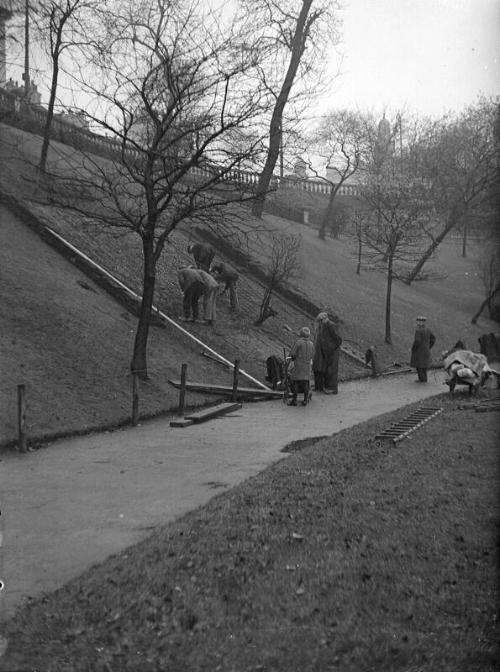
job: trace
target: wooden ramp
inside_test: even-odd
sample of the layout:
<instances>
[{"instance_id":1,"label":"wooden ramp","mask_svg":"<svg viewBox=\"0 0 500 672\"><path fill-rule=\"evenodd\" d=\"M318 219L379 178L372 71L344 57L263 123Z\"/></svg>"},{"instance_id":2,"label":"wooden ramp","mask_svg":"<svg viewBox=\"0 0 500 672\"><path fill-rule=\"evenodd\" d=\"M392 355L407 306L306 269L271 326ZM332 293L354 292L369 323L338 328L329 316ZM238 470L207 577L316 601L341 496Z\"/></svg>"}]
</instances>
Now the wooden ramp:
<instances>
[{"instance_id":1,"label":"wooden ramp","mask_svg":"<svg viewBox=\"0 0 500 672\"><path fill-rule=\"evenodd\" d=\"M170 427L185 427L194 424L198 424L239 409L243 406L239 403L231 402L219 404L213 407L202 409L198 411L190 413L182 418L170 421Z\"/></svg>"},{"instance_id":2,"label":"wooden ramp","mask_svg":"<svg viewBox=\"0 0 500 672\"><path fill-rule=\"evenodd\" d=\"M221 385L187 382L186 383L186 390L191 391L218 394L225 395L232 394L234 388L230 385ZM283 392L278 390L244 387L238 386L237 391L238 398L245 397L268 398L283 398ZM181 388L181 384L180 380L169 380L167 382L179 390Z\"/></svg>"}]
</instances>

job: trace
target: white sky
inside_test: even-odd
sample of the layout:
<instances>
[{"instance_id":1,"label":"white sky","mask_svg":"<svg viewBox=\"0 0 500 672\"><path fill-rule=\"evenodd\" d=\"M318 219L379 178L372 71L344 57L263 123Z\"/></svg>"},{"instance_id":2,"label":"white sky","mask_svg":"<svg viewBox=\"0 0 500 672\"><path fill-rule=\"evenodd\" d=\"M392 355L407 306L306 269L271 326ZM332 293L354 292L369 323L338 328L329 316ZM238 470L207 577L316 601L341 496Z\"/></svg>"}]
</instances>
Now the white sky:
<instances>
[{"instance_id":1,"label":"white sky","mask_svg":"<svg viewBox=\"0 0 500 672\"><path fill-rule=\"evenodd\" d=\"M336 50L344 55L342 59L332 51L330 70L332 75L340 68L340 76L334 81L332 93L322 101L321 109L344 107L366 109L377 111L404 109L438 117L449 110L459 110L469 103L476 100L479 93L494 95L500 93L500 0L344 0L342 41Z\"/></svg>"},{"instance_id":2,"label":"white sky","mask_svg":"<svg viewBox=\"0 0 500 672\"><path fill-rule=\"evenodd\" d=\"M469 103L475 101L480 92L490 95L500 94L500 0L343 0L343 22L341 43L331 51L328 70L331 75L341 72L333 82L330 94L322 98L320 105L315 102L311 114L323 114L331 108L349 107L381 113L404 109L434 116L438 116L450 110L459 110ZM8 66L8 75L20 80L22 69L22 57L18 59L19 67ZM40 73L37 78L43 97L42 102L46 103L48 96ZM36 57L32 56L32 65L36 65Z\"/></svg>"}]
</instances>

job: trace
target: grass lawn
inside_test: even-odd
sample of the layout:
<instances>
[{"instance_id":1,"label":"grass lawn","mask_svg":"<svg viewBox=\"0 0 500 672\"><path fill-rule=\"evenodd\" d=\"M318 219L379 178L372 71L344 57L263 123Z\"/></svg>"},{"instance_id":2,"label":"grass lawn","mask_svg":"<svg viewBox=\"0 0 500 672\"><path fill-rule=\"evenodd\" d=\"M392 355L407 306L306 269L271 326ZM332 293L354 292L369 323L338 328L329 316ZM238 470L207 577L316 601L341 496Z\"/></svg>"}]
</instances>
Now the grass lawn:
<instances>
[{"instance_id":1,"label":"grass lawn","mask_svg":"<svg viewBox=\"0 0 500 672\"><path fill-rule=\"evenodd\" d=\"M443 412L399 444L373 441L377 432L409 414L413 405L378 418L293 452L289 457L181 519L158 530L149 538L93 568L55 593L38 600L18 614L4 629L10 645L0 664L0 670L123 672L129 670L145 672L305 672L309 671L492 672L499 668L497 590L499 513L498 412L479 413L461 408L464 394L435 396L431 404L443 407Z\"/></svg>"}]
</instances>

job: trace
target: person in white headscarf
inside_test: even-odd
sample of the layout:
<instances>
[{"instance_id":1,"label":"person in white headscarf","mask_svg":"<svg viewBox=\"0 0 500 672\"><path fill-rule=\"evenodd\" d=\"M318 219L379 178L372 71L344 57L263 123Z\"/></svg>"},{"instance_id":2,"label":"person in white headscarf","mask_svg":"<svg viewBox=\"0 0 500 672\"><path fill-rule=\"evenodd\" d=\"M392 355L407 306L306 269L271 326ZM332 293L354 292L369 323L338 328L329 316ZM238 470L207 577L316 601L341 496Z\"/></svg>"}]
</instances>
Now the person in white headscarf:
<instances>
[{"instance_id":1,"label":"person in white headscarf","mask_svg":"<svg viewBox=\"0 0 500 672\"><path fill-rule=\"evenodd\" d=\"M338 394L338 372L340 351L340 347L342 340L340 336L337 332L335 323L329 319L328 313L323 311L318 314L316 321L317 324L314 345L313 366L313 370L315 385L315 390L323 392L327 394Z\"/></svg>"},{"instance_id":2,"label":"person in white headscarf","mask_svg":"<svg viewBox=\"0 0 500 672\"><path fill-rule=\"evenodd\" d=\"M308 327L304 327L299 331L299 336L291 348L289 358L293 363L293 367L290 373L290 378L292 398L288 405L297 406L297 396L301 391L303 394L302 406L306 406L310 398L310 382L313 347L310 330Z\"/></svg>"}]
</instances>

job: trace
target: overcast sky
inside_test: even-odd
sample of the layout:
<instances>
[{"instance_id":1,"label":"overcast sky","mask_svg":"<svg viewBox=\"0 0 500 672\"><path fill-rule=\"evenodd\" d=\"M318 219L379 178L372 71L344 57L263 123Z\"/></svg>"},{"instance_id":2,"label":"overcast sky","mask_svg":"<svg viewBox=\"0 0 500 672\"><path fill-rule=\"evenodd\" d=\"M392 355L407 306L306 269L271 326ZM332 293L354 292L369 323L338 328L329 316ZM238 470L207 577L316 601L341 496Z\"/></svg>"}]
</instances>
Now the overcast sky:
<instances>
[{"instance_id":1,"label":"overcast sky","mask_svg":"<svg viewBox=\"0 0 500 672\"><path fill-rule=\"evenodd\" d=\"M475 101L479 92L494 96L500 92L500 0L341 0L344 8L341 12L343 20L341 43L330 53L329 70L330 75L340 72L334 81L330 93L310 112L322 114L330 108L348 107L379 112L405 109L435 116L451 110L460 110L468 103ZM10 67L8 74L20 80L23 60L19 58L19 68ZM40 84L42 77L33 73ZM42 85L44 103L47 97ZM31 64L36 67L36 56Z\"/></svg>"},{"instance_id":2,"label":"overcast sky","mask_svg":"<svg viewBox=\"0 0 500 672\"><path fill-rule=\"evenodd\" d=\"M324 99L321 108L344 107L367 109L375 111L406 109L437 116L450 110L461 110L467 103L475 101L480 92L490 95L500 93L500 0L344 0L342 42L336 49L343 54L343 58L332 52L329 72L334 73L340 68L341 74L335 81L331 95Z\"/></svg>"}]
</instances>

